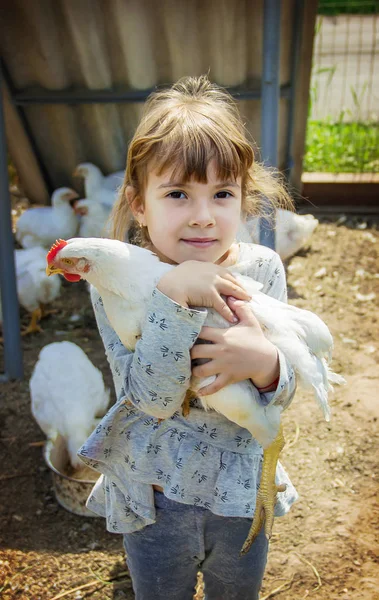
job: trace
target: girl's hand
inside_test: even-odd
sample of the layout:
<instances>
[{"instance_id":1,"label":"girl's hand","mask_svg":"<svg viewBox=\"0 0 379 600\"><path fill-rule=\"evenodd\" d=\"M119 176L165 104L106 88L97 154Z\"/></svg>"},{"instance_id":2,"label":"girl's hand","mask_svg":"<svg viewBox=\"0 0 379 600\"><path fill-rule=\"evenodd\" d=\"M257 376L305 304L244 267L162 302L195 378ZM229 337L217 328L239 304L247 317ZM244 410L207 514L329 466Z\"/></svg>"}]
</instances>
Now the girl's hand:
<instances>
[{"instance_id":1,"label":"girl's hand","mask_svg":"<svg viewBox=\"0 0 379 600\"><path fill-rule=\"evenodd\" d=\"M220 295L233 296L241 300L249 300L250 296L227 269L212 263L197 261L185 261L164 275L159 281L157 287L160 291L184 307L193 306L209 308L213 308L229 321L233 323L237 321L231 309Z\"/></svg>"},{"instance_id":2,"label":"girl's hand","mask_svg":"<svg viewBox=\"0 0 379 600\"><path fill-rule=\"evenodd\" d=\"M198 394L202 396L213 394L227 385L250 378L256 387L263 388L275 380L279 374L279 362L277 349L264 335L260 326L250 307L244 302L238 301L233 298L228 298L227 302L239 319L239 323L233 327L227 329L203 327L200 333L199 338L213 342L212 344L195 344L191 351L191 359L210 359L207 363L197 366L192 370L192 374L197 377L204 377L217 375L217 379L212 384L201 389Z\"/></svg>"}]
</instances>

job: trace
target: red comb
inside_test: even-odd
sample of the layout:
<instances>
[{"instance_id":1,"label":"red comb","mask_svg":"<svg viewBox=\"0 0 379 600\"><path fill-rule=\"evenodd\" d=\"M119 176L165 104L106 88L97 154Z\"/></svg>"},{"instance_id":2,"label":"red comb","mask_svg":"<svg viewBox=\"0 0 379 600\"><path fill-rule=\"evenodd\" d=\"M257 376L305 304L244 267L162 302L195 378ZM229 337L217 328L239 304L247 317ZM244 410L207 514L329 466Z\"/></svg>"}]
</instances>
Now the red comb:
<instances>
[{"instance_id":1,"label":"red comb","mask_svg":"<svg viewBox=\"0 0 379 600\"><path fill-rule=\"evenodd\" d=\"M68 242L64 240L60 239L53 244L46 257L47 261L49 265L54 259L57 254L62 248L66 246Z\"/></svg>"}]
</instances>

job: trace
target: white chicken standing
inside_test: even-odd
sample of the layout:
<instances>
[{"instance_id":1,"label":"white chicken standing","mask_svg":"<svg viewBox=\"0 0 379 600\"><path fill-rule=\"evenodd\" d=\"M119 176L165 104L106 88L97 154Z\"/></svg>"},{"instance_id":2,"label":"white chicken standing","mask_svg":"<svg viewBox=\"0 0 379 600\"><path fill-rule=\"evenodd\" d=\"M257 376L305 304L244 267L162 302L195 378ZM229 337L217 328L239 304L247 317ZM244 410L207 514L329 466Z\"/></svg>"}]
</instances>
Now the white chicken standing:
<instances>
[{"instance_id":1,"label":"white chicken standing","mask_svg":"<svg viewBox=\"0 0 379 600\"><path fill-rule=\"evenodd\" d=\"M38 323L42 317L50 313L46 309L46 305L50 304L59 297L61 290L61 282L56 278L52 279L47 277L46 270L46 250L41 247L36 247L32 248L15 250L15 264L17 293L19 302L31 315L31 321L28 327L23 331L23 335L30 333L42 331ZM0 302L0 322L2 322L1 301Z\"/></svg>"},{"instance_id":2,"label":"white chicken standing","mask_svg":"<svg viewBox=\"0 0 379 600\"><path fill-rule=\"evenodd\" d=\"M104 415L108 406L110 394L109 390L105 388L102 374L92 363L82 349L74 343L64 341L48 344L42 349L34 369L29 383L32 413L37 422L48 438L54 442L59 434L65 440L71 463L74 468L84 465L77 455L78 450L96 426L95 417Z\"/></svg>"},{"instance_id":3,"label":"white chicken standing","mask_svg":"<svg viewBox=\"0 0 379 600\"><path fill-rule=\"evenodd\" d=\"M80 217L79 236L82 237L103 237L107 235L107 229L106 225L110 214L110 210L100 203L94 202L90 199L84 198L86 199L81 199L75 202L74 208L76 213Z\"/></svg>"},{"instance_id":4,"label":"white chicken standing","mask_svg":"<svg viewBox=\"0 0 379 600\"><path fill-rule=\"evenodd\" d=\"M51 198L51 202L52 206L30 208L24 211L17 221L16 226L15 236L20 245L24 248L31 248L37 246L50 247L53 242L59 237L71 237L75 235L79 225L79 221L70 203L76 198L78 198L78 194L70 188L62 187L54 191Z\"/></svg>"},{"instance_id":5,"label":"white chicken standing","mask_svg":"<svg viewBox=\"0 0 379 600\"><path fill-rule=\"evenodd\" d=\"M58 240L47 255L47 274L61 273L70 281L87 280L96 288L102 298L104 308L109 320L125 347L134 350L135 344L140 335L146 312L146 308L153 290L160 278L175 266L160 262L157 256L148 250L115 240L92 238L75 238L67 241ZM247 277L238 274L238 265L229 269L252 296L249 303L267 338L281 350L296 372L298 382L307 389L311 389L323 411L325 418L329 421L328 391L332 389L331 383L344 383L343 378L331 371L327 365L334 344L329 329L322 320L313 313L279 301L259 291L263 285ZM264 448L264 462L260 488L270 487L270 501L263 500L262 510L256 510L251 533L243 550L243 554L247 551L263 523L265 510L266 522L270 523L267 533L271 530L273 509L278 488L275 484L276 464L284 442L280 430L281 406L272 405L265 407L260 404L258 391L253 395L251 386L246 380L226 387L214 394L200 398L205 409L214 409L250 432ZM229 328L230 323L212 309L208 309L205 326ZM196 391L212 382L214 378L191 379L190 389Z\"/></svg>"},{"instance_id":6,"label":"white chicken standing","mask_svg":"<svg viewBox=\"0 0 379 600\"><path fill-rule=\"evenodd\" d=\"M91 163L81 163L76 168L73 175L84 179L84 183L85 197L106 207L111 208L117 198L118 190L122 185L124 177L124 171L118 171L107 176L104 176L100 169L95 165Z\"/></svg>"},{"instance_id":7,"label":"white chicken standing","mask_svg":"<svg viewBox=\"0 0 379 600\"><path fill-rule=\"evenodd\" d=\"M275 214L276 221L275 226L275 236L276 250L283 261L300 250L308 241L319 223L319 222L312 214L302 215L286 210L278 209ZM240 226L238 237L239 241L250 243L259 243L259 218L250 218Z\"/></svg>"}]
</instances>

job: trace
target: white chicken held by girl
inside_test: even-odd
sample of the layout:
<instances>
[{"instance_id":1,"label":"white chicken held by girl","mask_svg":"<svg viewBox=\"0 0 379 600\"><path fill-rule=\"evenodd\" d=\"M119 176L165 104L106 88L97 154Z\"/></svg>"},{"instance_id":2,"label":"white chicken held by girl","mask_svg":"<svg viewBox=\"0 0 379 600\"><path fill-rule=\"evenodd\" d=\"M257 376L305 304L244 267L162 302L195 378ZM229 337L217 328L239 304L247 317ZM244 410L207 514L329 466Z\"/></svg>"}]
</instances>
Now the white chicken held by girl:
<instances>
[{"instance_id":1,"label":"white chicken held by girl","mask_svg":"<svg viewBox=\"0 0 379 600\"><path fill-rule=\"evenodd\" d=\"M111 324L125 347L133 351L146 315L146 308L154 288L164 274L175 267L161 262L156 255L149 250L115 240L91 238L83 239L75 238L67 241L58 240L47 255L47 274L61 273L69 282L85 279L95 287L102 298L105 311ZM331 388L331 383L343 383L342 377L331 372L327 363L333 344L332 336L324 322L312 313L281 302L260 292L261 284L239 274L237 265L230 269L236 278L252 296L250 305L266 337L280 349L294 369L299 383L308 389L312 389L326 419L329 420L328 392ZM201 397L201 401L205 409L213 409L223 414L230 420L247 429L265 450L264 459L271 465L267 477L274 481L277 460L283 445L282 436L276 441L280 427L281 406L271 405L265 408L259 401L259 393L252 394L252 387L246 380L225 387L214 394ZM205 326L226 328L232 325L213 309L208 309ZM195 392L214 381L213 377L202 379L192 378L190 389ZM253 537L259 532L264 518L260 511L256 511ZM265 511L273 510L277 486L271 485L270 508L264 507ZM266 485L266 471L262 474L261 487ZM274 460L268 452L269 447L274 452ZM266 513L266 521L272 522ZM247 546L251 545L250 538Z\"/></svg>"},{"instance_id":2,"label":"white chicken held by girl","mask_svg":"<svg viewBox=\"0 0 379 600\"><path fill-rule=\"evenodd\" d=\"M95 417L104 415L109 402L109 391L105 387L101 372L95 367L81 348L75 344L67 341L47 344L41 351L29 382L32 414L47 437L53 441L60 435L65 440L71 463L74 468L84 465L77 455L78 450L96 426Z\"/></svg>"}]
</instances>

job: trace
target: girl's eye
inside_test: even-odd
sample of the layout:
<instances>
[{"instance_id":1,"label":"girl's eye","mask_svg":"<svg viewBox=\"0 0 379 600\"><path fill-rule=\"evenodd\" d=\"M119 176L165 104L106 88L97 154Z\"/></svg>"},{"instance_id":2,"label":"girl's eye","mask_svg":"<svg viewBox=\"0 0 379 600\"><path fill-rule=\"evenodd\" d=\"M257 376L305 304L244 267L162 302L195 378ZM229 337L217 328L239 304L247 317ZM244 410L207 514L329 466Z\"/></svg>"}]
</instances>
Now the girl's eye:
<instances>
[{"instance_id":1,"label":"girl's eye","mask_svg":"<svg viewBox=\"0 0 379 600\"><path fill-rule=\"evenodd\" d=\"M225 199L233 196L232 195L230 192L223 190L225 191L221 191L217 193L216 194L216 198L223 199Z\"/></svg>"},{"instance_id":2,"label":"girl's eye","mask_svg":"<svg viewBox=\"0 0 379 600\"><path fill-rule=\"evenodd\" d=\"M168 194L168 198L169 197L176 199L183 199L186 197L184 193L180 191L173 191Z\"/></svg>"}]
</instances>

